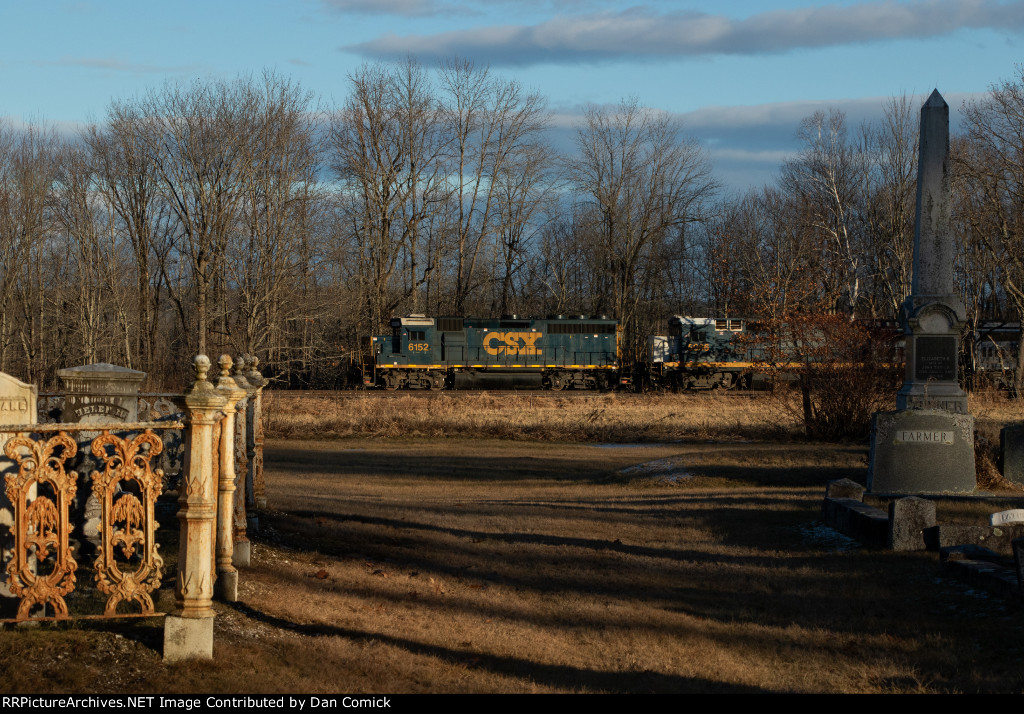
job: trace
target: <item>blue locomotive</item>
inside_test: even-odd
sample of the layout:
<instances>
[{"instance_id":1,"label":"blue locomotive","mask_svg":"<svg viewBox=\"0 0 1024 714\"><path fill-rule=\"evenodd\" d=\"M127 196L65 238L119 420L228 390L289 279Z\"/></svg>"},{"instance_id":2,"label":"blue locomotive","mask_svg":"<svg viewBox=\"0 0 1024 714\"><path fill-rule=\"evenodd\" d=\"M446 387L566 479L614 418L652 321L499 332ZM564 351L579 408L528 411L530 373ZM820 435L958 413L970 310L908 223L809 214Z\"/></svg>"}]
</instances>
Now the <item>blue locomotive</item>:
<instances>
[{"instance_id":1,"label":"blue locomotive","mask_svg":"<svg viewBox=\"0 0 1024 714\"><path fill-rule=\"evenodd\" d=\"M737 318L702 318L674 315L669 321L669 335L649 336L647 348L647 361L641 366L645 373L637 381L658 388L685 389L750 388L755 378L757 362L763 359L763 349L745 338L748 334L747 321Z\"/></svg>"},{"instance_id":2,"label":"blue locomotive","mask_svg":"<svg viewBox=\"0 0 1024 714\"><path fill-rule=\"evenodd\" d=\"M509 315L499 318L449 317L430 318L420 314L391 319L392 334L373 337L373 375L366 375L365 383L389 389L502 388L518 387L556 390L573 389L606 390L619 384L618 322L605 316L557 315L541 319Z\"/></svg>"}]
</instances>

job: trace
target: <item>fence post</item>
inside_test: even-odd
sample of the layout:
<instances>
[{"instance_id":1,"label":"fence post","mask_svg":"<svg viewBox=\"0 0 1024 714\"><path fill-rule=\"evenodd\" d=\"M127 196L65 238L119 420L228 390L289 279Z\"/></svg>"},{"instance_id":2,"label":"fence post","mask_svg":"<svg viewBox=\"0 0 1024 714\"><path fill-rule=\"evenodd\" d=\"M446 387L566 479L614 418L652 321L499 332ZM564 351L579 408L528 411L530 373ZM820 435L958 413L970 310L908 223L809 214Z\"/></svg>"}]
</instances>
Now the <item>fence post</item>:
<instances>
[{"instance_id":1,"label":"fence post","mask_svg":"<svg viewBox=\"0 0 1024 714\"><path fill-rule=\"evenodd\" d=\"M217 494L213 476L213 426L227 400L207 379L211 361L204 354L194 358L195 381L185 394L188 423L186 430L186 455L179 499L180 542L175 590L177 611L165 618L164 643L164 660L170 662L193 658L213 659L213 551L217 510Z\"/></svg>"},{"instance_id":2,"label":"fence post","mask_svg":"<svg viewBox=\"0 0 1024 714\"><path fill-rule=\"evenodd\" d=\"M248 522L245 516L245 505L247 497L245 492L246 480L249 470L246 445L246 434L245 417L249 410L249 383L245 378L245 359L239 356L235 369L235 381L244 392L235 409L235 566L248 567L252 554L252 547L246 529Z\"/></svg>"},{"instance_id":3,"label":"fence post","mask_svg":"<svg viewBox=\"0 0 1024 714\"><path fill-rule=\"evenodd\" d=\"M232 358L224 353L219 359L220 374L217 383L217 389L226 399L218 451L219 467L216 547L217 595L228 602L237 601L238 573L234 562L233 507L236 494L236 439L235 428L236 406L245 396L245 392L231 375Z\"/></svg>"},{"instance_id":4,"label":"fence post","mask_svg":"<svg viewBox=\"0 0 1024 714\"><path fill-rule=\"evenodd\" d=\"M245 375L249 383L255 387L255 393L249 398L249 428L248 445L250 452L248 476L251 480L252 505L255 510L267 508L263 470L263 458L264 436L262 417L262 393L267 381L258 370L259 358L252 354L247 361L251 370Z\"/></svg>"}]
</instances>

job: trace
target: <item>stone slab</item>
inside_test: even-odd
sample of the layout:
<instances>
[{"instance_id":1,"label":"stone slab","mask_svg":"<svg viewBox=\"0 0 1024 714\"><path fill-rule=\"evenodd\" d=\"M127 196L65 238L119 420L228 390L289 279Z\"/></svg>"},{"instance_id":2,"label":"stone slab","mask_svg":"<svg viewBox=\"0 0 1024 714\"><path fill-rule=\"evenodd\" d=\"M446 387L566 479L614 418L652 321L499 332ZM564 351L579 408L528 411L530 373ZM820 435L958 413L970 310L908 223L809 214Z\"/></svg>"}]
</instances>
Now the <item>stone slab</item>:
<instances>
[{"instance_id":1,"label":"stone slab","mask_svg":"<svg viewBox=\"0 0 1024 714\"><path fill-rule=\"evenodd\" d=\"M826 485L826 498L847 498L862 501L865 490L865 487L847 478L829 481Z\"/></svg>"},{"instance_id":2,"label":"stone slab","mask_svg":"<svg viewBox=\"0 0 1024 714\"><path fill-rule=\"evenodd\" d=\"M985 589L1007 597L1014 597L1018 595L1019 589L1016 572L1011 569L991 562L966 559L950 559L943 562L944 568L954 577L969 584L974 587Z\"/></svg>"},{"instance_id":3,"label":"stone slab","mask_svg":"<svg viewBox=\"0 0 1024 714\"><path fill-rule=\"evenodd\" d=\"M928 545L924 531L936 524L936 505L934 501L915 497L906 497L889 503L889 520L888 547L896 551L911 551L926 550Z\"/></svg>"},{"instance_id":4,"label":"stone slab","mask_svg":"<svg viewBox=\"0 0 1024 714\"><path fill-rule=\"evenodd\" d=\"M193 659L202 659L209 660L213 658L213 648L214 618L185 618L173 615L167 615L164 621L164 637L163 660L169 663Z\"/></svg>"},{"instance_id":5,"label":"stone slab","mask_svg":"<svg viewBox=\"0 0 1024 714\"><path fill-rule=\"evenodd\" d=\"M941 561L954 560L968 560L981 561L995 563L1000 565L1004 564L1005 557L986 547L972 544L948 546L939 549L939 556Z\"/></svg>"},{"instance_id":6,"label":"stone slab","mask_svg":"<svg viewBox=\"0 0 1024 714\"><path fill-rule=\"evenodd\" d=\"M1009 425L1003 428L1000 433L1002 461L1002 475L1004 479L1013 483L1024 485L1024 423Z\"/></svg>"},{"instance_id":7,"label":"stone slab","mask_svg":"<svg viewBox=\"0 0 1024 714\"><path fill-rule=\"evenodd\" d=\"M974 525L952 524L940 524L933 529L935 542L938 548L969 545L982 546L1003 555L1012 555L1012 541L1017 538L1024 537L1024 524L1013 524L996 527Z\"/></svg>"},{"instance_id":8,"label":"stone slab","mask_svg":"<svg viewBox=\"0 0 1024 714\"><path fill-rule=\"evenodd\" d=\"M858 540L866 546L877 548L885 547L888 539L889 521L888 515L877 509L860 501L846 498L825 498L822 507L822 521L829 527Z\"/></svg>"},{"instance_id":9,"label":"stone slab","mask_svg":"<svg viewBox=\"0 0 1024 714\"><path fill-rule=\"evenodd\" d=\"M976 489L974 450L974 417L968 414L957 414L941 410L924 409L875 413L872 422L868 491L875 494L891 494L969 493Z\"/></svg>"}]
</instances>

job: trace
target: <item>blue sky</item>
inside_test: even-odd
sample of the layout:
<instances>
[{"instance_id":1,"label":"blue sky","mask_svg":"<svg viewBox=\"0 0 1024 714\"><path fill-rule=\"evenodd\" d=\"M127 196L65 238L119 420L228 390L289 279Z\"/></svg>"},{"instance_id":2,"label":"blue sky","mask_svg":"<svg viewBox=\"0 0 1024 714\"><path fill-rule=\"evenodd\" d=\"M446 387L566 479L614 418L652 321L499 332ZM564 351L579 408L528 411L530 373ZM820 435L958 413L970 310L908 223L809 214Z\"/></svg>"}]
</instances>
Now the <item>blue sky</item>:
<instances>
[{"instance_id":1,"label":"blue sky","mask_svg":"<svg viewBox=\"0 0 1024 714\"><path fill-rule=\"evenodd\" d=\"M426 64L454 55L490 64L493 70L544 94L564 139L585 103L606 104L634 95L643 104L680 115L688 132L705 142L720 178L733 189L768 181L794 147L793 136L801 117L834 106L846 110L851 127L878 114L885 98L905 93L925 96L937 86L949 102L955 125L962 101L981 96L992 83L1014 77L1024 57L1024 0L839 1L654 0L638 3L584 0L225 0L33 2L0 0L0 115L16 123L41 120L68 127L102 118L111 99L132 97L169 80L234 76L270 68L289 75L329 103L341 103L347 92L347 75L363 63L413 55Z\"/></svg>"}]
</instances>

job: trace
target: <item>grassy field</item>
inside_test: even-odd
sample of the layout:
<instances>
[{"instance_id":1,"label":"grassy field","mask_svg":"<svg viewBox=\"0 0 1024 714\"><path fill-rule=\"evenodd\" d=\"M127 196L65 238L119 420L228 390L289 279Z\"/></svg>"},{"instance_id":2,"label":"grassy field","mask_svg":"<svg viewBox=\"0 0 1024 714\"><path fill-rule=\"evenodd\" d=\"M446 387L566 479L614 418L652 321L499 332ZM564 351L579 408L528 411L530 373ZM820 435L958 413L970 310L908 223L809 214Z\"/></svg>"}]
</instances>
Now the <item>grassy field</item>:
<instances>
[{"instance_id":1,"label":"grassy field","mask_svg":"<svg viewBox=\"0 0 1024 714\"><path fill-rule=\"evenodd\" d=\"M668 397L651 406L651 422L672 421L681 429L641 433L647 439L607 444L592 425L614 410L617 396L584 405L503 408L516 439L489 438L462 426L458 438L437 439L429 420L461 418L420 400L424 425L420 436L325 438L300 431L267 442L266 459L269 504L253 547L253 566L242 571L239 604L217 604L215 661L168 666L159 662L160 622L115 626L84 623L4 632L0 652L6 692L931 692L1021 691L1024 620L1020 605L946 579L934 555L867 551L817 524L824 482L838 477L864 481L868 452L865 444L817 444L799 440L787 426L749 417L769 408L758 400ZM940 518L976 523L997 506L943 505ZM483 406L467 405L460 423L495 431L503 420ZM521 430L539 425L591 436L562 441L529 441ZM558 413L570 410L605 410L581 425ZM629 421L614 434L633 434L643 423ZM319 405L324 421L342 416ZM168 588L159 605L170 607Z\"/></svg>"}]
</instances>

